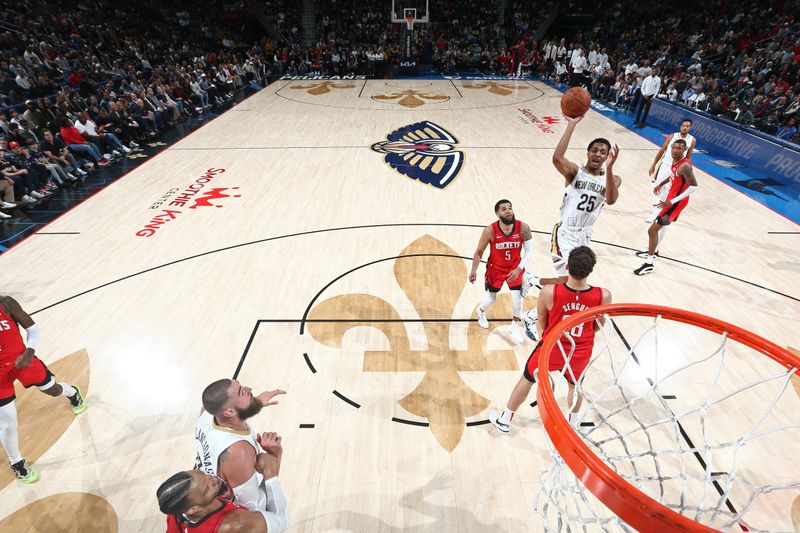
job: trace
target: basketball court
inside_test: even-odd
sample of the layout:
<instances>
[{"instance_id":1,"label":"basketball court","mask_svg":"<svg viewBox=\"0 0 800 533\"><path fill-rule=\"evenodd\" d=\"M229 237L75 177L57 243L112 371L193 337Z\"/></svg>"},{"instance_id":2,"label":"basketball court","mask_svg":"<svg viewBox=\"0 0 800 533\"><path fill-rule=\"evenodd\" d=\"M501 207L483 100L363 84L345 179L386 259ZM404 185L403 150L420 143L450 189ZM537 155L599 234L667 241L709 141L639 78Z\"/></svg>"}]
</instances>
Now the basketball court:
<instances>
[{"instance_id":1,"label":"basketball court","mask_svg":"<svg viewBox=\"0 0 800 533\"><path fill-rule=\"evenodd\" d=\"M501 197L512 200L517 217L533 229L537 252L528 271L551 276L550 235L563 195L563 180L550 161L565 124L559 108L560 92L542 83L525 81L283 80L270 85L69 212L2 256L3 292L16 298L40 325L43 335L37 353L61 379L82 384L90 409L75 420L64 402L53 402L34 391L18 392L22 454L41 471L42 480L31 487L15 483L9 469L0 469L0 529L10 531L160 531L164 523L154 491L171 473L193 467L193 430L203 388L216 379L234 376L257 391L279 388L288 392L250 422L257 431L278 431L286 447L280 477L289 501L294 531L419 532L543 531L542 518L534 507L542 471L554 463L537 408L522 406L510 435L501 437L487 421L488 411L502 409L534 344L516 345L504 332L512 305L505 289L490 313L490 331L479 329L474 312L484 288L467 283L470 261L483 226L496 220L492 207ZM710 315L754 332L783 347L800 345L800 270L797 249L796 225L697 169L698 189L678 223L671 227L652 276L638 277L631 273L642 261L633 254L646 246L651 185L646 173L658 147L593 110L578 125L566 157L582 165L589 140L602 135L621 147L615 171L623 180L618 203L606 207L594 229L592 246L599 259L590 282L610 289L616 302L658 304ZM706 423L687 418L683 428L696 441L738 439L768 408L775 427L796 425L740 451L738 471L773 484L798 482L800 470L795 457L800 391L795 380L775 404L756 387L711 410ZM669 400L641 404L654 421L662 410L679 412L704 403L713 384L718 396L782 371L778 364L755 352L730 348L720 378L715 365L697 365L667 382ZM683 325L658 332L659 359L642 354L640 366L627 373L632 388L714 352L721 336ZM798 489L777 491L754 504L745 518L754 528L788 532L798 527ZM611 344L633 343L647 319L622 319L602 331ZM591 381L601 388L611 372L599 361ZM657 349L645 338L640 354ZM603 405L613 410L614 394Z\"/></svg>"}]
</instances>

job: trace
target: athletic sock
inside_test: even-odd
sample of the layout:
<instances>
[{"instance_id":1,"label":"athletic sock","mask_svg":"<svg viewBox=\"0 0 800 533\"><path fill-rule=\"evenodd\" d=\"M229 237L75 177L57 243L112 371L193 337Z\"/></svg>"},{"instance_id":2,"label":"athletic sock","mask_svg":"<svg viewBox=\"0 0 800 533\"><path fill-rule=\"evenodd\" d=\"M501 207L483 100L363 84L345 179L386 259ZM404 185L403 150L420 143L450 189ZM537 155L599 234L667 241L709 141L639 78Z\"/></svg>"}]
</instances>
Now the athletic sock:
<instances>
[{"instance_id":1,"label":"athletic sock","mask_svg":"<svg viewBox=\"0 0 800 533\"><path fill-rule=\"evenodd\" d=\"M23 459L19 449L19 444L17 424L17 417L15 405L12 402L0 408L0 442L6 453L11 464L15 464Z\"/></svg>"},{"instance_id":2,"label":"athletic sock","mask_svg":"<svg viewBox=\"0 0 800 533\"><path fill-rule=\"evenodd\" d=\"M650 265L652 265L654 262L655 255L648 255L646 259L646 263Z\"/></svg>"},{"instance_id":3,"label":"athletic sock","mask_svg":"<svg viewBox=\"0 0 800 533\"><path fill-rule=\"evenodd\" d=\"M499 420L504 423L506 424L510 424L510 423L513 418L515 414L515 411L512 411L506 408L505 408L500 415Z\"/></svg>"},{"instance_id":4,"label":"athletic sock","mask_svg":"<svg viewBox=\"0 0 800 533\"><path fill-rule=\"evenodd\" d=\"M69 384L65 383L58 383L60 384L62 388L62 392L61 396L69 397L74 396L77 392L77 391L74 387Z\"/></svg>"}]
</instances>

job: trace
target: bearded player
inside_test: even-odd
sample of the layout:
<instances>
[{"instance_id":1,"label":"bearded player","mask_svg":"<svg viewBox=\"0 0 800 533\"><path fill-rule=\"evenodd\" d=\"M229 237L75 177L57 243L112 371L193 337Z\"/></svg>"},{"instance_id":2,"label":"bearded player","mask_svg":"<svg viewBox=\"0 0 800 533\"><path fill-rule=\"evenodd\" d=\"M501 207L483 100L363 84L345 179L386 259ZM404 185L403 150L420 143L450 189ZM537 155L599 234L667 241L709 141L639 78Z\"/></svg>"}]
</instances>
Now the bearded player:
<instances>
[{"instance_id":1,"label":"bearded player","mask_svg":"<svg viewBox=\"0 0 800 533\"><path fill-rule=\"evenodd\" d=\"M265 453L259 453L256 463L256 470L264 478L267 489L267 500L265 509L252 511L232 501L233 493L228 484L219 477L196 470L180 472L167 479L156 491L160 510L167 515L167 533L229 533L245 531L255 533L280 533L290 528L290 519L287 502L278 479L282 454L281 437L274 433L261 435L261 444Z\"/></svg>"},{"instance_id":2,"label":"bearded player","mask_svg":"<svg viewBox=\"0 0 800 533\"><path fill-rule=\"evenodd\" d=\"M638 275L645 275L654 272L654 260L659 246L663 239L668 225L677 221L680 214L688 204L689 196L697 189L697 185L690 159L684 155L686 151L686 141L677 138L673 143L671 150L672 162L670 176L655 185L654 192L670 183L667 199L658 204L661 210L648 230L649 243L645 263L633 272Z\"/></svg>"},{"instance_id":3,"label":"bearded player","mask_svg":"<svg viewBox=\"0 0 800 533\"><path fill-rule=\"evenodd\" d=\"M591 240L593 224L597 221L605 204L612 205L618 200L621 178L613 173L613 167L619 155L619 148L615 145L613 150L609 141L603 138L596 138L589 143L587 150L587 163L582 166L568 160L565 156L572 134L577 124L584 116L573 118L564 116L567 123L565 131L556 148L552 158L553 164L565 180L565 192L561 207L561 219L553 228L551 239L551 251L557 278L539 278L529 273L525 274L522 290L523 299L534 285L564 284L568 279L567 260L571 251L577 247L588 245ZM523 314L526 334L537 341L537 310L533 309Z\"/></svg>"},{"instance_id":4,"label":"bearded player","mask_svg":"<svg viewBox=\"0 0 800 533\"><path fill-rule=\"evenodd\" d=\"M503 199L496 203L494 210L499 220L484 228L473 257L472 267L468 281L473 284L477 278L477 270L486 247L490 245L490 253L486 268L484 296L476 309L479 327L486 329L489 325L486 316L487 309L495 302L497 294L505 282L512 294L512 322L508 331L515 342L520 343L524 341L520 319L522 303L522 281L525 267L533 255L533 242L531 230L528 225L515 219L512 205L509 200Z\"/></svg>"},{"instance_id":5,"label":"bearded player","mask_svg":"<svg viewBox=\"0 0 800 533\"><path fill-rule=\"evenodd\" d=\"M196 424L195 446L197 453L197 463L195 467L211 475L218 475L231 486L237 503L252 511L264 510L268 497L263 478L257 471L257 457L263 436L255 433L245 421L260 412L263 407L278 404L271 399L280 394L285 394L283 390L267 391L258 396L254 396L250 387L242 386L238 381L231 379L221 379L209 385L202 393L203 410Z\"/></svg>"},{"instance_id":6,"label":"bearded player","mask_svg":"<svg viewBox=\"0 0 800 533\"><path fill-rule=\"evenodd\" d=\"M18 380L26 388L34 386L47 395L55 397L63 396L67 398L72 411L76 416L83 413L87 407L78 387L65 383L58 383L48 367L34 354L40 338L40 330L31 317L23 310L18 302L9 296L0 296L0 441L7 454L12 469L18 481L27 484L34 483L39 480L39 473L28 465L21 455L19 447L17 414L14 402L15 398L14 382ZM22 340L20 327L26 329L26 341Z\"/></svg>"},{"instance_id":7,"label":"bearded player","mask_svg":"<svg viewBox=\"0 0 800 533\"><path fill-rule=\"evenodd\" d=\"M571 315L589 308L612 302L611 293L606 289L589 285L587 279L596 264L596 256L588 246L580 246L573 249L568 257L567 265L568 277L565 283L543 286L537 302L539 335L543 338L551 331L554 326ZM590 360L593 350L595 331L603 324L599 323L582 323L565 332L555 345L550 355L548 371L562 371L568 383L568 405L572 408L569 418L572 423L575 414L579 412L582 401L581 395L574 399L575 384L580 379ZM510 395L505 409L501 413L491 412L489 418L497 430L504 434L509 432L511 423L516 412L528 396L535 381L535 373L538 366L542 344L541 340L529 357L522 376ZM570 338L574 341L574 351L571 343Z\"/></svg>"}]
</instances>

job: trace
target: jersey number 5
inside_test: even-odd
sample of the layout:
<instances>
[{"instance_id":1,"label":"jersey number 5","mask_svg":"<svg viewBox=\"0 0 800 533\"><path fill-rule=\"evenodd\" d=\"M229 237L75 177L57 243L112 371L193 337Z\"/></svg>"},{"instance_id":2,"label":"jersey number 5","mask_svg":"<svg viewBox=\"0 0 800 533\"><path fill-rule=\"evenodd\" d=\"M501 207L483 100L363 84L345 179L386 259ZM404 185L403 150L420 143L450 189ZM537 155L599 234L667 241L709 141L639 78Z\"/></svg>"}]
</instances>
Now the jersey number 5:
<instances>
[{"instance_id":1,"label":"jersey number 5","mask_svg":"<svg viewBox=\"0 0 800 533\"><path fill-rule=\"evenodd\" d=\"M595 197L585 194L581 194L581 200L578 204L576 208L583 211L587 212L591 212L596 208L595 201Z\"/></svg>"},{"instance_id":2,"label":"jersey number 5","mask_svg":"<svg viewBox=\"0 0 800 533\"><path fill-rule=\"evenodd\" d=\"M506 261L510 261L511 259L511 252L510 250L506 250L505 253L505 259Z\"/></svg>"}]
</instances>

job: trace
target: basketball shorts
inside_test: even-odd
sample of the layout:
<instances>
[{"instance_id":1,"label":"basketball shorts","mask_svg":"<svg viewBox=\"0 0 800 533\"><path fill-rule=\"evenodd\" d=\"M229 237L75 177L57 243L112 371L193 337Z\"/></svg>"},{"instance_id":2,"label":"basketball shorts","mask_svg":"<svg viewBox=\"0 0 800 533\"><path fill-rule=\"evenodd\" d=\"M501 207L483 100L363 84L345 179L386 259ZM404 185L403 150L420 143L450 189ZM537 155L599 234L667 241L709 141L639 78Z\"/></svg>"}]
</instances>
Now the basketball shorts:
<instances>
[{"instance_id":1,"label":"basketball shorts","mask_svg":"<svg viewBox=\"0 0 800 533\"><path fill-rule=\"evenodd\" d=\"M587 245L591 242L591 228L575 229L569 229L565 227L561 221L555 225L551 235L551 253L556 273L559 277L568 275L567 262L570 252L575 248L580 246Z\"/></svg>"},{"instance_id":2,"label":"basketball shorts","mask_svg":"<svg viewBox=\"0 0 800 533\"><path fill-rule=\"evenodd\" d=\"M660 183L671 176L671 167L669 163L665 161L662 161L658 169L653 183ZM657 193L653 197L653 206L657 206L661 202L666 201L671 186L671 182L668 181L659 188Z\"/></svg>"},{"instance_id":3,"label":"basketball shorts","mask_svg":"<svg viewBox=\"0 0 800 533\"><path fill-rule=\"evenodd\" d=\"M560 347L557 343L551 353L548 363L548 371L563 371L563 374L569 383L574 385L575 381L580 379L589 363L591 358L591 351L588 355L584 354L573 354L569 364L566 363ZM530 355L523 371L523 376L531 383L535 382L534 374L539 364L539 357L543 343L540 341Z\"/></svg>"},{"instance_id":4,"label":"basketball shorts","mask_svg":"<svg viewBox=\"0 0 800 533\"><path fill-rule=\"evenodd\" d=\"M679 215L689 202L687 197L676 204L665 208L660 212L656 219L656 223L662 226L666 226L678 220Z\"/></svg>"},{"instance_id":5,"label":"basketball shorts","mask_svg":"<svg viewBox=\"0 0 800 533\"><path fill-rule=\"evenodd\" d=\"M491 268L487 268L485 280L485 288L487 291L495 293L500 291L504 283L507 283L510 290L521 290L523 277L525 270L523 269L518 277L513 280L508 280L506 279L510 271L503 271Z\"/></svg>"},{"instance_id":6,"label":"basketball shorts","mask_svg":"<svg viewBox=\"0 0 800 533\"><path fill-rule=\"evenodd\" d=\"M18 381L27 388L34 386L39 387L47 385L50 381L54 381L53 375L43 362L35 356L34 356L30 365L26 368L21 369L15 368L14 364L15 358L5 359L0 362L0 406L8 404L15 399L14 381Z\"/></svg>"}]
</instances>

